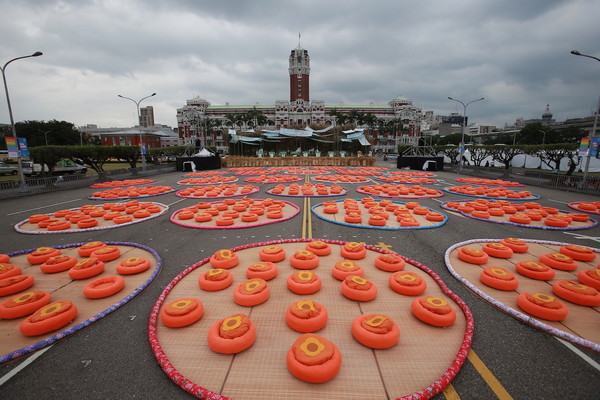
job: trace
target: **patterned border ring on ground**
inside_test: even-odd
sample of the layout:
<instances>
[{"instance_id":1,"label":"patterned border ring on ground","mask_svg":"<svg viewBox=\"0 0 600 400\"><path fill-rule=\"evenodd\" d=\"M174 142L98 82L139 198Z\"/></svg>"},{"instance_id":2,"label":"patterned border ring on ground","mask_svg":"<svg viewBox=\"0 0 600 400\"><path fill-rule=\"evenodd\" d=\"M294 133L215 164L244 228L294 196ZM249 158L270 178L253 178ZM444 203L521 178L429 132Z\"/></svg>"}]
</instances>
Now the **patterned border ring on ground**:
<instances>
[{"instance_id":1,"label":"patterned border ring on ground","mask_svg":"<svg viewBox=\"0 0 600 400\"><path fill-rule=\"evenodd\" d=\"M301 197L320 197L345 196L348 192L348 190L337 185L325 185L321 183L314 184L310 183L306 183L302 185L298 184L284 185L281 184L266 190L267 194L278 196Z\"/></svg>"},{"instance_id":2,"label":"patterned border ring on ground","mask_svg":"<svg viewBox=\"0 0 600 400\"><path fill-rule=\"evenodd\" d=\"M26 273L35 277L35 283L31 288L21 292L21 300L26 299L25 292L41 291L50 293L51 298L50 302L71 301L77 308L78 312L75 318L63 327L43 335L30 337L25 336L19 333L19 325L31 315L24 315L15 319L0 319L0 365L22 357L68 337L120 308L141 293L145 288L151 284L158 275L162 266L162 260L156 251L140 244L128 242L104 242L109 245L119 247L122 256L112 261L105 262L106 266L104 271L100 276L118 275L116 268L120 262L131 257L143 257L150 260L152 266L143 272L133 275L122 275L125 282L125 288L118 293L108 297L94 300L85 298L83 289L90 279L72 280L67 271L50 274L43 273L37 265L32 265L27 259L27 255L36 249L30 249L9 253L11 263L20 267ZM87 242L78 243L56 246L65 255L75 257L83 261L77 250ZM0 298L0 303L6 300L19 295L13 295Z\"/></svg>"},{"instance_id":3,"label":"patterned border ring on ground","mask_svg":"<svg viewBox=\"0 0 600 400\"><path fill-rule=\"evenodd\" d=\"M341 282L330 274L335 264L345 259L340 250L350 242L322 240L331 246L331 254L320 256L320 264L315 270L323 279L323 288L309 295L299 295L287 289L287 277L296 270L289 263L290 256L305 248L310 239L288 239L249 244L229 249L239 256L240 264L228 270L233 275L234 285L220 291L206 292L198 288L197 279L212 266L207 258L187 267L168 284L157 299L149 318L149 341L158 363L173 382L192 395L204 399L241 399L253 393L260 393L259 398L284 400L301 399L348 398L348 390L352 390L353 398L397 398L428 399L441 392L456 375L464 363L471 344L474 322L467 305L446 286L437 274L424 265L404 257L406 271L416 273L427 282L427 295L442 299L456 312L456 322L444 329L423 322L411 314L411 304L415 297L397 293L389 287L390 272L380 270L375 265L377 257L383 254L397 254L366 244L366 257L356 261L365 271L366 276L379 287L378 297L366 303L345 298L340 291ZM319 335L336 344L342 354L341 366L327 384L309 383L297 378L286 368L287 352L301 334L286 324L286 313L288 305L299 302L307 304L298 314L301 318L313 316L310 304L318 303L327 309L327 324L319 327ZM260 261L259 253L262 249L276 246L284 250L286 258L277 262L278 276L268 281L270 295L266 301L251 307L241 307L234 302L234 294L238 285L246 280L246 266ZM383 353L373 353L373 349L364 346L352 337L352 323L357 317L368 314L385 315L395 322L402 333L402 338ZM246 314L256 328L256 340L236 355L212 351L209 345L215 334L210 328L220 320L241 313ZM172 300L194 296L205 305L205 316L196 323L174 330L164 325L160 315L163 308ZM318 358L328 352L327 346L306 343L299 358L307 366L319 364ZM240 332L230 336L225 329L217 335L223 340L236 337L249 329L236 320L226 325ZM373 330L382 332L377 320L372 321ZM401 373L409 369L412 374Z\"/></svg>"},{"instance_id":4,"label":"patterned border ring on ground","mask_svg":"<svg viewBox=\"0 0 600 400\"><path fill-rule=\"evenodd\" d=\"M430 208L422 206L415 202L411 202L407 203L396 201L365 198L361 199L351 199L347 198L342 200L335 200L334 202L339 204L337 212L333 213L325 212L325 208L331 202L315 204L311 209L316 216L324 220L332 223L350 227L389 230L422 229L437 228L442 226L446 223L448 219L447 215ZM386 208L379 216L370 213L367 203L362 202L366 199L370 199L375 207ZM349 208L345 208L346 204L350 201L356 202L357 211L353 211ZM413 203L419 205L417 212L412 211L415 209L406 209L406 205ZM350 215L353 219L345 218ZM393 211L384 211L388 209ZM405 214L401 214L402 210Z\"/></svg>"},{"instance_id":5,"label":"patterned border ring on ground","mask_svg":"<svg viewBox=\"0 0 600 400\"><path fill-rule=\"evenodd\" d=\"M598 221L591 218L586 218L586 221L578 221L568 215L582 215L547 207L543 207L539 210L535 209L530 209L524 210L528 213L518 211L517 207L526 209L525 204L514 203L506 200L497 200L489 201L485 199L478 199L474 201L450 201L442 203L441 207L446 210L462 214L467 217L482 221L532 228L552 230L578 230L591 228L598 225ZM482 211L474 209L471 205L478 201L482 204L487 201L488 211ZM535 214L545 212L545 214L538 215L538 218L532 218L531 214ZM563 226L560 226L555 222L557 217ZM544 209L550 210L550 213ZM485 216L480 213L485 213Z\"/></svg>"},{"instance_id":6,"label":"patterned border ring on ground","mask_svg":"<svg viewBox=\"0 0 600 400\"><path fill-rule=\"evenodd\" d=\"M69 227L61 230L50 230L43 224L49 220L38 223L32 223L30 219L26 219L16 224L14 228L18 233L33 234L49 234L68 233L109 229L138 223L155 218L167 212L169 208L167 205L155 202L149 202L139 203L135 211L131 207L128 211L125 205L129 203L107 203L96 205L86 205L79 208L58 211L53 214L47 214L56 223L70 223ZM75 222L74 218L78 218L78 222L90 222L96 220L98 223L88 228L78 228L83 224ZM110 205L112 207L121 207L122 211L110 211L110 209L102 209ZM143 215L134 212L144 210L149 211ZM96 209L100 212L97 216L93 216ZM120 217L126 222L120 222ZM113 221L116 217L118 221ZM39 214L34 215L37 218ZM55 215L61 215L59 218Z\"/></svg>"},{"instance_id":7,"label":"patterned border ring on ground","mask_svg":"<svg viewBox=\"0 0 600 400\"><path fill-rule=\"evenodd\" d=\"M224 202L204 202L204 204L210 204L210 208L204 209L193 206L175 211L170 217L170 221L175 224L189 228L202 229L229 229L250 228L285 221L294 217L300 212L300 207L290 202L283 200L261 199L238 199L233 203L229 205ZM246 211L237 212L232 209L240 202L253 202L247 205ZM281 207L271 212L268 211L269 207L265 202L270 202ZM257 216L257 219L249 218L250 215ZM187 214L191 210L193 212L191 217ZM215 208L217 206L222 210Z\"/></svg>"},{"instance_id":8,"label":"patterned border ring on ground","mask_svg":"<svg viewBox=\"0 0 600 400\"><path fill-rule=\"evenodd\" d=\"M502 187L472 186L455 186L446 188L442 188L443 191L452 194L464 196L498 200L521 201L535 200L541 198L541 196L527 191L521 191L509 189Z\"/></svg>"},{"instance_id":9,"label":"patterned border ring on ground","mask_svg":"<svg viewBox=\"0 0 600 400\"><path fill-rule=\"evenodd\" d=\"M466 247L480 250L486 243L497 243L500 239L478 239L458 243L450 247L445 254L445 262L450 273L469 289L495 307L524 323L555 336L598 353L600 349L600 332L597 328L600 318L597 307L576 304L558 297L553 291L552 283L560 281L571 281L580 286L577 282L579 273L596 269L597 261L577 261L577 269L572 271L553 269L554 273L547 277L550 280L544 280L539 277L523 274L517 265L527 262L536 264L542 255L558 253L560 248L569 243L524 239L520 239L528 244L527 253L515 253L512 257L505 259L491 257L485 263L478 265L461 261L458 257L458 251ZM481 271L492 266L505 269L515 275L520 281L518 289L497 291L483 283L480 278ZM517 298L524 293L530 293L529 297L533 302L522 307L524 298ZM600 249L590 248L594 252L600 256ZM554 322L563 319L560 323ZM596 296L600 296L593 290ZM600 278L596 280L600 283Z\"/></svg>"}]
</instances>

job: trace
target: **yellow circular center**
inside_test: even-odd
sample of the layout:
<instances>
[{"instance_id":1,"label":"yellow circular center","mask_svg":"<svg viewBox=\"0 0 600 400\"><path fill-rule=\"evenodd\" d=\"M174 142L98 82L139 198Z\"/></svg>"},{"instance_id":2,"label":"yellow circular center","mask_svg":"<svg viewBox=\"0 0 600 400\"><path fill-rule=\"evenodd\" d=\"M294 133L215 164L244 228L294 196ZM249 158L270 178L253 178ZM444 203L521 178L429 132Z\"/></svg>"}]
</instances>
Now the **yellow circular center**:
<instances>
[{"instance_id":1,"label":"yellow circular center","mask_svg":"<svg viewBox=\"0 0 600 400\"><path fill-rule=\"evenodd\" d=\"M402 274L397 277L403 280L411 282L416 280L417 279L414 275L410 274Z\"/></svg>"},{"instance_id":2,"label":"yellow circular center","mask_svg":"<svg viewBox=\"0 0 600 400\"><path fill-rule=\"evenodd\" d=\"M208 275L213 276L221 274L224 270L222 269L211 269L208 271Z\"/></svg>"},{"instance_id":3,"label":"yellow circular center","mask_svg":"<svg viewBox=\"0 0 600 400\"><path fill-rule=\"evenodd\" d=\"M141 262L141 258L137 257L131 257L124 261L125 264L137 264Z\"/></svg>"},{"instance_id":4,"label":"yellow circular center","mask_svg":"<svg viewBox=\"0 0 600 400\"><path fill-rule=\"evenodd\" d=\"M308 281L312 279L313 275L314 274L310 271L303 271L297 274L297 275L300 280L303 280Z\"/></svg>"},{"instance_id":5,"label":"yellow circular center","mask_svg":"<svg viewBox=\"0 0 600 400\"><path fill-rule=\"evenodd\" d=\"M45 254L53 251L55 249L48 247L40 247L34 252L37 254Z\"/></svg>"},{"instance_id":6,"label":"yellow circular center","mask_svg":"<svg viewBox=\"0 0 600 400\"><path fill-rule=\"evenodd\" d=\"M366 320L365 319L366 325L367 324L373 327L379 327L383 323L386 321L387 317L382 315L376 315Z\"/></svg>"},{"instance_id":7,"label":"yellow circular center","mask_svg":"<svg viewBox=\"0 0 600 400\"><path fill-rule=\"evenodd\" d=\"M82 248L91 248L99 246L103 244L102 242L96 241L92 241L94 242L90 242L82 246Z\"/></svg>"},{"instance_id":8,"label":"yellow circular center","mask_svg":"<svg viewBox=\"0 0 600 400\"><path fill-rule=\"evenodd\" d=\"M539 293L532 293L531 296L541 301L546 302L551 302L555 300L555 297Z\"/></svg>"},{"instance_id":9,"label":"yellow circular center","mask_svg":"<svg viewBox=\"0 0 600 400\"><path fill-rule=\"evenodd\" d=\"M188 299L183 299L171 304L171 306L170 307L178 309L182 309L191 305L192 301Z\"/></svg>"},{"instance_id":10,"label":"yellow circular center","mask_svg":"<svg viewBox=\"0 0 600 400\"><path fill-rule=\"evenodd\" d=\"M58 311L62 308L62 304L60 303L55 303L48 305L39 310L39 315L43 317L54 313Z\"/></svg>"},{"instance_id":11,"label":"yellow circular center","mask_svg":"<svg viewBox=\"0 0 600 400\"><path fill-rule=\"evenodd\" d=\"M438 297L430 297L425 300L432 306L440 307L448 305L448 303L444 300Z\"/></svg>"},{"instance_id":12,"label":"yellow circular center","mask_svg":"<svg viewBox=\"0 0 600 400\"><path fill-rule=\"evenodd\" d=\"M254 290L260 286L260 282L255 280L253 280L245 283L244 288L245 286L246 291L250 292Z\"/></svg>"},{"instance_id":13,"label":"yellow circular center","mask_svg":"<svg viewBox=\"0 0 600 400\"><path fill-rule=\"evenodd\" d=\"M340 262L339 266L345 269L353 269L354 267L354 263L350 261L344 261Z\"/></svg>"},{"instance_id":14,"label":"yellow circular center","mask_svg":"<svg viewBox=\"0 0 600 400\"><path fill-rule=\"evenodd\" d=\"M352 281L358 284L362 285L368 282L367 279L365 279L359 276L353 275L351 278Z\"/></svg>"},{"instance_id":15,"label":"yellow circular center","mask_svg":"<svg viewBox=\"0 0 600 400\"><path fill-rule=\"evenodd\" d=\"M12 300L14 301L12 302L19 304L27 301L34 296L35 296L35 292L27 292Z\"/></svg>"},{"instance_id":16,"label":"yellow circular center","mask_svg":"<svg viewBox=\"0 0 600 400\"><path fill-rule=\"evenodd\" d=\"M220 252L219 253L221 258L226 259L231 258L233 254L232 253L230 250L220 250Z\"/></svg>"},{"instance_id":17,"label":"yellow circular center","mask_svg":"<svg viewBox=\"0 0 600 400\"><path fill-rule=\"evenodd\" d=\"M298 301L296 304L297 308L301 310L310 311L314 311L315 309L315 307L313 301L309 300L304 300L302 301Z\"/></svg>"},{"instance_id":18,"label":"yellow circular center","mask_svg":"<svg viewBox=\"0 0 600 400\"><path fill-rule=\"evenodd\" d=\"M222 329L225 331L232 330L240 326L242 321L240 316L234 316L225 319L222 324Z\"/></svg>"},{"instance_id":19,"label":"yellow circular center","mask_svg":"<svg viewBox=\"0 0 600 400\"><path fill-rule=\"evenodd\" d=\"M507 271L501 268L493 267L489 269L493 272L493 274L497 275L502 276L508 275Z\"/></svg>"},{"instance_id":20,"label":"yellow circular center","mask_svg":"<svg viewBox=\"0 0 600 400\"><path fill-rule=\"evenodd\" d=\"M325 347L317 338L313 337L309 337L300 345L300 349L307 355L312 357L317 355L321 353L325 348Z\"/></svg>"},{"instance_id":21,"label":"yellow circular center","mask_svg":"<svg viewBox=\"0 0 600 400\"><path fill-rule=\"evenodd\" d=\"M526 262L526 265L533 269L540 270L545 270L544 265L536 261L528 261L530 262Z\"/></svg>"}]
</instances>

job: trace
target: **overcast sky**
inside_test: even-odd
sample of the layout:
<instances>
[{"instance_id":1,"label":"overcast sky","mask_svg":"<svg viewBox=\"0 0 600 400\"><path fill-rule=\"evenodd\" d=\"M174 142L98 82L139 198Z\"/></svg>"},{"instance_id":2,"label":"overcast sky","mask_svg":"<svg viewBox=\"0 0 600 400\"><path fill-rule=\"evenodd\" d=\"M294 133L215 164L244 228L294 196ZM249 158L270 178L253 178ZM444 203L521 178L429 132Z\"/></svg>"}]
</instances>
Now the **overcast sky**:
<instances>
[{"instance_id":1,"label":"overcast sky","mask_svg":"<svg viewBox=\"0 0 600 400\"><path fill-rule=\"evenodd\" d=\"M136 124L136 104L117 97L118 93L138 100L156 91L156 96L142 102L141 106L154 106L155 122L176 127L176 109L184 106L187 100L199 96L218 106L227 102L232 105L274 104L276 100L289 100L288 56L298 44L298 33L311 58L310 93L312 100L324 100L326 104L385 104L400 95L412 99L415 105L440 116L464 109L459 103L448 100L448 96L467 102L482 97L486 98L467 107L470 122L500 126L513 123L517 117L540 118L547 104L557 121L592 115L600 93L600 61L569 54L572 49L600 58L600 0L489 0L420 1L308 0L301 1L265 0L241 1L149 0L0 0L2 19L0 27L0 66L13 58L42 51L44 56L12 62L6 72L15 121L61 119L78 125L96 124L102 127L127 127ZM0 123L10 123L5 99L0 96Z\"/></svg>"}]
</instances>

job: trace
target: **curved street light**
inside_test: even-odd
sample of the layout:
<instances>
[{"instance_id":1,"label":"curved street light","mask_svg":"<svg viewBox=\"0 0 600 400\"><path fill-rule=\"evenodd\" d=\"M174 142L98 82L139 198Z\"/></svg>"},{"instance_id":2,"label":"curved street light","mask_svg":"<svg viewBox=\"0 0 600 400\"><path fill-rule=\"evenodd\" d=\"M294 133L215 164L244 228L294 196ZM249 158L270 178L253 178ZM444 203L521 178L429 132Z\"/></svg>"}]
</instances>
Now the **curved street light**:
<instances>
[{"instance_id":1,"label":"curved street light","mask_svg":"<svg viewBox=\"0 0 600 400\"><path fill-rule=\"evenodd\" d=\"M581 188L585 187L587 179L588 174L591 155L592 138L594 137L596 130L598 118L598 114L600 111L600 96L596 107L594 121L592 131L590 131L589 138L588 148L586 157L586 161L584 169L584 174L582 180L579 185ZM600 58L595 57L590 55L583 54L576 50L572 50L570 53L574 55L579 56L590 58L600 62Z\"/></svg>"},{"instance_id":2,"label":"curved street light","mask_svg":"<svg viewBox=\"0 0 600 400\"><path fill-rule=\"evenodd\" d=\"M11 125L12 133L16 143L17 147L17 157L18 169L20 177L20 186L22 190L26 190L27 186L25 182L25 179L21 162L21 150L18 141L12 110L6 78L5 73L7 67L11 62L22 59L41 56L44 54L40 50L30 55L18 57L12 59L5 63L3 67L0 68L2 74L6 97L9 114Z\"/></svg>"},{"instance_id":3,"label":"curved street light","mask_svg":"<svg viewBox=\"0 0 600 400\"><path fill-rule=\"evenodd\" d=\"M465 148L464 140L466 124L466 110L468 105L474 102L481 101L485 99L483 97L475 100L469 101L469 102L465 104L465 103L457 99L451 98L453 97L448 97L449 100L455 101L463 105L463 116L462 127L461 131L462 131L461 139L462 147L460 150L459 175L462 171L463 159L464 148Z\"/></svg>"},{"instance_id":4,"label":"curved street light","mask_svg":"<svg viewBox=\"0 0 600 400\"><path fill-rule=\"evenodd\" d=\"M135 103L136 104L138 121L139 133L140 147L140 151L142 162L142 170L146 172L146 163L144 150L142 136L142 130L140 120L140 106L139 106L142 101L148 98L152 97L156 95L156 93L152 93L152 94L145 97L144 97L138 101L135 101L134 99L120 95L118 95L118 97L129 100Z\"/></svg>"}]
</instances>

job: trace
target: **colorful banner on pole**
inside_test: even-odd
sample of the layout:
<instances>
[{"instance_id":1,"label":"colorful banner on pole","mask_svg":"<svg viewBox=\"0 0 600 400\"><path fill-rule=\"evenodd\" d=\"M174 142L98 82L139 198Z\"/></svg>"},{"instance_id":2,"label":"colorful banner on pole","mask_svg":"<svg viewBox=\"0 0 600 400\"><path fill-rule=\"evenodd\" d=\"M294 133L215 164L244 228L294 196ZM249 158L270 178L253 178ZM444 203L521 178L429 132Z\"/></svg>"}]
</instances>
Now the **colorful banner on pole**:
<instances>
[{"instance_id":1,"label":"colorful banner on pole","mask_svg":"<svg viewBox=\"0 0 600 400\"><path fill-rule=\"evenodd\" d=\"M587 156L589 151L590 142L590 138L588 137L582 137L581 139L579 151L579 155L582 156Z\"/></svg>"},{"instance_id":2,"label":"colorful banner on pole","mask_svg":"<svg viewBox=\"0 0 600 400\"><path fill-rule=\"evenodd\" d=\"M465 148L463 142L461 142L463 141L459 142L459 153L461 154L465 152Z\"/></svg>"},{"instance_id":3,"label":"colorful banner on pole","mask_svg":"<svg viewBox=\"0 0 600 400\"><path fill-rule=\"evenodd\" d=\"M8 157L13 158L19 157L18 156L18 150L15 138L13 137L5 137L6 144L8 152Z\"/></svg>"},{"instance_id":4,"label":"colorful banner on pole","mask_svg":"<svg viewBox=\"0 0 600 400\"><path fill-rule=\"evenodd\" d=\"M27 142L26 138L22 138L21 137L17 138L19 150L22 158L29 158L30 156L28 151Z\"/></svg>"},{"instance_id":5,"label":"colorful banner on pole","mask_svg":"<svg viewBox=\"0 0 600 400\"><path fill-rule=\"evenodd\" d=\"M600 137L596 136L597 137L592 137L590 152L590 156L592 157L596 157L597 158L599 153L598 152L598 148L600 145Z\"/></svg>"}]
</instances>

